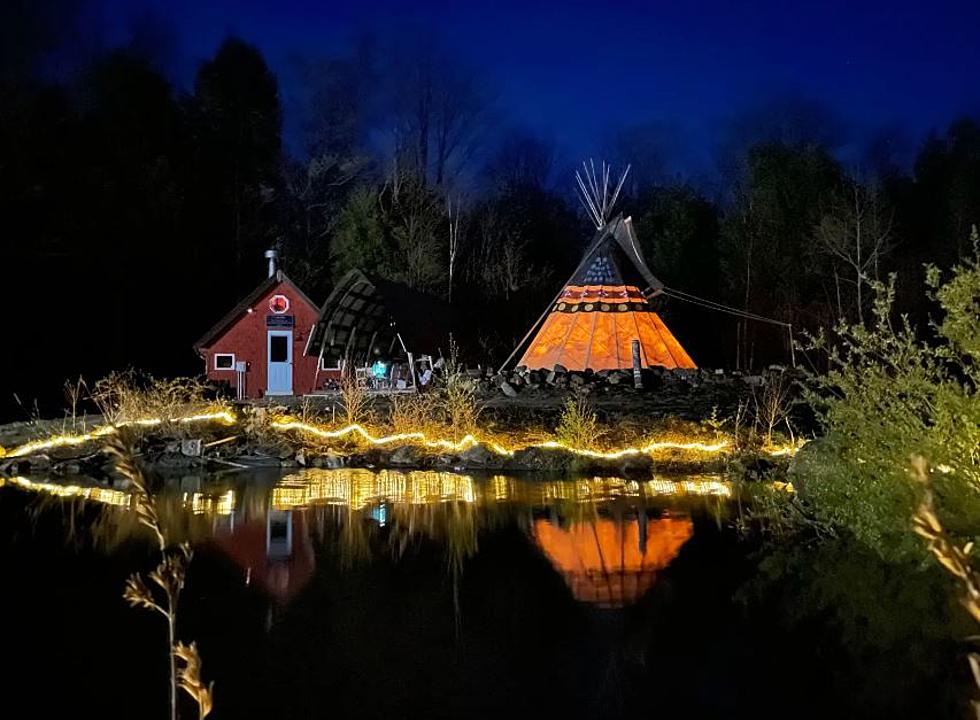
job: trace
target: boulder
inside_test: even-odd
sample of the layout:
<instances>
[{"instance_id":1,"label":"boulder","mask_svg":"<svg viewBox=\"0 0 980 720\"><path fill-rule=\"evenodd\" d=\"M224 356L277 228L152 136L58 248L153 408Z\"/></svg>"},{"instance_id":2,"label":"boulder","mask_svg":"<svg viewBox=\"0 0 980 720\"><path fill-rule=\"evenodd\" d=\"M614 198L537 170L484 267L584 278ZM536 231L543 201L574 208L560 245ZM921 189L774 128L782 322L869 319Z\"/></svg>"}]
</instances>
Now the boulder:
<instances>
[{"instance_id":1,"label":"boulder","mask_svg":"<svg viewBox=\"0 0 980 720\"><path fill-rule=\"evenodd\" d=\"M398 448L389 456L388 460L392 465L407 466L419 466L420 454L419 449L411 445L405 445Z\"/></svg>"},{"instance_id":2,"label":"boulder","mask_svg":"<svg viewBox=\"0 0 980 720\"><path fill-rule=\"evenodd\" d=\"M647 454L639 454L625 455L620 461L617 468L620 474L626 477L647 476L651 474L653 467L653 459Z\"/></svg>"},{"instance_id":3,"label":"boulder","mask_svg":"<svg viewBox=\"0 0 980 720\"><path fill-rule=\"evenodd\" d=\"M573 454L561 449L530 447L515 452L508 464L511 468L519 470L545 470L561 472L566 471L574 459Z\"/></svg>"},{"instance_id":4,"label":"boulder","mask_svg":"<svg viewBox=\"0 0 980 720\"><path fill-rule=\"evenodd\" d=\"M344 467L344 459L342 456L332 453L328 453L324 455L317 455L309 458L309 462L313 467L320 468L336 469Z\"/></svg>"},{"instance_id":5,"label":"boulder","mask_svg":"<svg viewBox=\"0 0 980 720\"><path fill-rule=\"evenodd\" d=\"M553 372L559 374L564 374L568 373L568 369L560 364L555 364L553 368Z\"/></svg>"},{"instance_id":6,"label":"boulder","mask_svg":"<svg viewBox=\"0 0 980 720\"><path fill-rule=\"evenodd\" d=\"M809 441L800 448L790 461L787 471L787 479L793 486L801 499L805 499L809 487L815 482L819 482L822 477L832 470L835 463L839 462L833 447L825 438L818 438Z\"/></svg>"},{"instance_id":7,"label":"boulder","mask_svg":"<svg viewBox=\"0 0 980 720\"><path fill-rule=\"evenodd\" d=\"M194 439L184 439L180 441L180 453L187 457L200 457L202 453L203 443L199 437Z\"/></svg>"},{"instance_id":8,"label":"boulder","mask_svg":"<svg viewBox=\"0 0 980 720\"><path fill-rule=\"evenodd\" d=\"M505 396L513 398L518 396L518 391L509 382L505 381L500 384L500 389Z\"/></svg>"},{"instance_id":9,"label":"boulder","mask_svg":"<svg viewBox=\"0 0 980 720\"><path fill-rule=\"evenodd\" d=\"M469 448L460 454L460 462L465 466L483 466L499 464L501 459L497 454L483 444L478 444Z\"/></svg>"}]
</instances>

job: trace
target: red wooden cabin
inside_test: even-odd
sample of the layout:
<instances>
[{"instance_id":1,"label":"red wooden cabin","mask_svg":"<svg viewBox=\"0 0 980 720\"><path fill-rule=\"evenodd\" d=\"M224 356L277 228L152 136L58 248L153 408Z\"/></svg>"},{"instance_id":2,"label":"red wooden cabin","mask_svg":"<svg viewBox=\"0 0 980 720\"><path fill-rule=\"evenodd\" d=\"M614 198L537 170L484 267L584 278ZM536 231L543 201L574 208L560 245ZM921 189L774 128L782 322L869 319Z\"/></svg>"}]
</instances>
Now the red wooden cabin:
<instances>
[{"instance_id":1,"label":"red wooden cabin","mask_svg":"<svg viewBox=\"0 0 980 720\"><path fill-rule=\"evenodd\" d=\"M259 398L267 396L287 396L309 394L316 388L318 358L305 356L304 350L310 332L318 318L318 307L284 273L273 266L269 277L194 344L194 349L205 360L207 378L219 382L226 382L236 390L239 398Z\"/></svg>"}]
</instances>

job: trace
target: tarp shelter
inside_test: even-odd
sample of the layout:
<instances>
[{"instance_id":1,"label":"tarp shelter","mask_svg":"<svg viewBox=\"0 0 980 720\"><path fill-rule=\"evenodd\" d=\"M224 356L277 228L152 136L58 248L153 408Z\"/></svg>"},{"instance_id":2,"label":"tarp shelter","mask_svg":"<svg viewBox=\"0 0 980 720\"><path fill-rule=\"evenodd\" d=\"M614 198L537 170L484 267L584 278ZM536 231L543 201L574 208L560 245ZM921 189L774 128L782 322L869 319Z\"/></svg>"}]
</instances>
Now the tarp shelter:
<instances>
[{"instance_id":1,"label":"tarp shelter","mask_svg":"<svg viewBox=\"0 0 980 720\"><path fill-rule=\"evenodd\" d=\"M387 361L412 355L416 358L424 354L436 357L441 353L448 353L451 328L451 315L448 307L437 299L398 283L367 275L357 268L347 273L338 283L322 307L319 318L310 335L305 352L309 356L321 356L321 367L339 367L342 361L347 360L358 365L368 365L377 360Z\"/></svg>"},{"instance_id":2,"label":"tarp shelter","mask_svg":"<svg viewBox=\"0 0 980 720\"><path fill-rule=\"evenodd\" d=\"M630 220L619 215L600 229L589 246L581 262L554 302L517 365L533 369L551 369L557 364L574 371L632 368L632 342L639 339L641 367L696 368L694 362L650 305L648 298L661 292L664 286L651 272L641 254Z\"/></svg>"}]
</instances>

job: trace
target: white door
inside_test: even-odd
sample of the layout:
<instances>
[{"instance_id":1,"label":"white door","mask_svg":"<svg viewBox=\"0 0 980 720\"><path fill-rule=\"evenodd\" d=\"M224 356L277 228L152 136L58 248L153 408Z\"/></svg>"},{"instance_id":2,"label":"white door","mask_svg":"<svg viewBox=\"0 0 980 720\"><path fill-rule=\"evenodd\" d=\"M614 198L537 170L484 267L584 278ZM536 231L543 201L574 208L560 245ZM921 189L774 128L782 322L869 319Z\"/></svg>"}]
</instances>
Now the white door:
<instances>
[{"instance_id":1,"label":"white door","mask_svg":"<svg viewBox=\"0 0 980 720\"><path fill-rule=\"evenodd\" d=\"M293 395L292 368L292 331L269 331L267 347L267 395Z\"/></svg>"}]
</instances>

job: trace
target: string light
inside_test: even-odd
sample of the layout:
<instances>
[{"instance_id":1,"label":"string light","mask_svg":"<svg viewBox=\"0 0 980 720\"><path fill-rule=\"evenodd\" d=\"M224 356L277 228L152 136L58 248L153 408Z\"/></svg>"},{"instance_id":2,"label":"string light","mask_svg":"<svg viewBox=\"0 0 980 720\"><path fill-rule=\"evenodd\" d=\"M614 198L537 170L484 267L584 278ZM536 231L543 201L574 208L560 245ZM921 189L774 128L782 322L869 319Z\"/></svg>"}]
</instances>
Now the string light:
<instances>
[{"instance_id":1,"label":"string light","mask_svg":"<svg viewBox=\"0 0 980 720\"><path fill-rule=\"evenodd\" d=\"M429 448L460 452L481 444L499 456L513 456L516 451L493 441L482 441L469 433L458 441L443 439L430 439L423 431L416 431L376 436L359 424L352 424L336 430L302 421L287 416L273 421L270 426L275 430L285 432L295 430L329 440L335 440L355 436L372 445L379 446L397 443L414 443ZM119 429L127 426L154 427L169 422L179 423L218 422L227 425L236 425L239 419L227 409L169 419L161 418L142 418L97 427L89 432L75 435L65 434L28 442L8 451L0 450L0 457L22 457L46 450L62 447L79 445L117 433ZM527 447L559 450L585 457L608 460L614 460L629 456L646 455L662 450L694 451L709 454L719 453L732 447L730 441L723 439L713 443L697 441L653 441L645 445L629 447L610 451L600 451L572 446L553 440L533 444ZM765 448L765 452L774 457L793 455L799 448L798 444Z\"/></svg>"},{"instance_id":2,"label":"string light","mask_svg":"<svg viewBox=\"0 0 980 720\"><path fill-rule=\"evenodd\" d=\"M272 428L284 431L296 430L327 439L339 439L355 435L372 445L385 445L393 443L413 441L426 447L461 451L480 444L480 440L469 434L457 442L443 439L430 440L422 431L395 434L376 437L360 424L352 424L336 430L332 430L292 418L283 418L272 422ZM673 449L709 453L718 453L730 447L729 440L721 440L714 443L666 441L655 441L643 446L626 448L612 451L599 451L575 447L556 441L547 441L530 445L535 448L563 450L577 455L601 459L613 460L628 456L650 454L660 450ZM513 456L516 450L506 448L495 442L484 442L486 446L498 455Z\"/></svg>"},{"instance_id":3,"label":"string light","mask_svg":"<svg viewBox=\"0 0 980 720\"><path fill-rule=\"evenodd\" d=\"M226 425L235 425L238 420L234 414L225 410L183 416L171 419L161 418L146 418L121 421L117 423L99 426L86 433L72 435L66 434L53 436L42 440L31 441L5 452L0 449L0 457L22 457L46 450L62 447L79 445L117 433L122 427L156 427L168 422L185 424L203 422L220 422Z\"/></svg>"}]
</instances>

